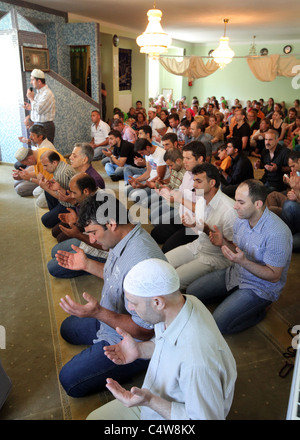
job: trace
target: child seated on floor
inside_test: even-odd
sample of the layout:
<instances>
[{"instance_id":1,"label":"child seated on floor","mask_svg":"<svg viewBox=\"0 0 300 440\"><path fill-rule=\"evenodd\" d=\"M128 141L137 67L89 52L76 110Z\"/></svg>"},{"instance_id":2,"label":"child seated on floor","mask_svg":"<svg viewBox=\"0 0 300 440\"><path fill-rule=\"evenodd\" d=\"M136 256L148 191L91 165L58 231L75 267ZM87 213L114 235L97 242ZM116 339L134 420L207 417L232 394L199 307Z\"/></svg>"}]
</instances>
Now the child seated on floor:
<instances>
[{"instance_id":1,"label":"child seated on floor","mask_svg":"<svg viewBox=\"0 0 300 440\"><path fill-rule=\"evenodd\" d=\"M227 155L226 146L227 145L223 145L219 147L217 151L217 155L219 158L219 160L215 160L214 164L219 170L226 171L231 165L231 157Z\"/></svg>"}]
</instances>

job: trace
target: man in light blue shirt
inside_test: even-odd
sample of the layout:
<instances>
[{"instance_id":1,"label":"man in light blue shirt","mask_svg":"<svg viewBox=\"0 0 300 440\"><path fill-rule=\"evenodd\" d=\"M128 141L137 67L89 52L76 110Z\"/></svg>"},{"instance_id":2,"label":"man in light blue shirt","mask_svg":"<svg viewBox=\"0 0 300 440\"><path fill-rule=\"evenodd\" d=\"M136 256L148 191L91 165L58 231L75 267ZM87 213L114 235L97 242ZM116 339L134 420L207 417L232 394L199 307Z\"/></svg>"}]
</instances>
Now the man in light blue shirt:
<instances>
[{"instance_id":1,"label":"man in light blue shirt","mask_svg":"<svg viewBox=\"0 0 300 440\"><path fill-rule=\"evenodd\" d=\"M225 334L239 332L260 322L265 316L267 307L273 302L277 300L285 284L292 253L292 236L290 230L283 221L266 207L267 192L262 183L251 179L245 181L238 186L235 197L236 201L234 206L238 215L233 231L233 243L226 240L215 226L215 232L210 232L210 239L214 245L221 247L223 254L232 264L229 268L216 271L202 277L191 283L187 290L187 294L193 294L205 303L210 303L224 299L214 312L213 315L221 332Z\"/></svg>"}]
</instances>

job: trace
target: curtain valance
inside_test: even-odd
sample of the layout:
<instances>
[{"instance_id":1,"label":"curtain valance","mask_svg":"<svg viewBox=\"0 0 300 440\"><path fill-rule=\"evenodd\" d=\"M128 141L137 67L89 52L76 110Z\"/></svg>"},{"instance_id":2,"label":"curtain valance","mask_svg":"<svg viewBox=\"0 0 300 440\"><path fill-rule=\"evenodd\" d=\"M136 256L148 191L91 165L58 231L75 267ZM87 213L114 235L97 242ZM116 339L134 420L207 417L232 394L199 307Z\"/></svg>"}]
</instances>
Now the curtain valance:
<instances>
[{"instance_id":1,"label":"curtain valance","mask_svg":"<svg viewBox=\"0 0 300 440\"><path fill-rule=\"evenodd\" d=\"M247 62L251 71L258 80L267 82L274 81L277 76L293 77L296 75L295 70L293 67L300 64L300 60L293 56L291 57L286 57L274 54L275 55L256 57L247 57ZM197 56L192 56L190 57L185 57L182 61L178 61L174 58L162 57L159 60L161 65L169 72L176 75L187 77L189 81L208 76L215 72L219 67L217 63L213 60L209 60L205 63L201 57Z\"/></svg>"}]
</instances>

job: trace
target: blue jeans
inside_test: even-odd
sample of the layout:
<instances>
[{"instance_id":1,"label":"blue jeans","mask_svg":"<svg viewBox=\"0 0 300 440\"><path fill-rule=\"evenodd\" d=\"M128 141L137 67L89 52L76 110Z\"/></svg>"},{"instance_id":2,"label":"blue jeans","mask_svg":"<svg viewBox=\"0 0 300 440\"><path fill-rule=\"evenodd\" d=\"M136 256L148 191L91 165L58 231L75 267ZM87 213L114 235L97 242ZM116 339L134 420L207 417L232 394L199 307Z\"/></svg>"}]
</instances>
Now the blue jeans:
<instances>
[{"instance_id":1,"label":"blue jeans","mask_svg":"<svg viewBox=\"0 0 300 440\"><path fill-rule=\"evenodd\" d=\"M71 253L75 253L71 246L74 245L79 247L81 241L75 238L72 238L59 243L53 247L51 251L51 255L52 259L47 263L47 267L49 272L53 277L60 278L71 278L83 275L88 275L89 273L85 271L81 270L71 270L63 267L59 265L55 257L58 250L66 251ZM100 257L96 257L86 254L87 257L94 260L105 263L106 260Z\"/></svg>"},{"instance_id":2,"label":"blue jeans","mask_svg":"<svg viewBox=\"0 0 300 440\"><path fill-rule=\"evenodd\" d=\"M288 226L290 228L293 235L293 252L300 252L300 204L295 201L287 200L283 203L282 212L281 216L283 220Z\"/></svg>"},{"instance_id":3,"label":"blue jeans","mask_svg":"<svg viewBox=\"0 0 300 440\"><path fill-rule=\"evenodd\" d=\"M60 203L59 203L58 199L55 198L45 191L45 195L47 202L49 210L48 212L44 214L41 218L41 220L44 226L48 228L52 228L61 221L59 219L57 214L64 213L68 213L67 208Z\"/></svg>"},{"instance_id":4,"label":"blue jeans","mask_svg":"<svg viewBox=\"0 0 300 440\"><path fill-rule=\"evenodd\" d=\"M126 184L128 184L128 180L129 176L138 176L143 174L146 170L146 168L141 168L125 164L124 171L124 179Z\"/></svg>"},{"instance_id":5,"label":"blue jeans","mask_svg":"<svg viewBox=\"0 0 300 440\"><path fill-rule=\"evenodd\" d=\"M106 341L101 341L95 344L93 342L99 329L101 324L97 319L91 318L79 318L75 316L70 316L63 321L61 328L61 336L68 342L75 345L89 345L89 347L73 357L68 363L63 366L59 376L61 384L69 396L76 397L82 397L102 391L106 388L106 378L112 378L121 383L130 380L136 375L146 370L149 360L138 359L132 363L125 365L116 365L104 355L103 347L109 345Z\"/></svg>"},{"instance_id":6,"label":"blue jeans","mask_svg":"<svg viewBox=\"0 0 300 440\"><path fill-rule=\"evenodd\" d=\"M293 235L300 232L300 204L295 201L287 200L286 200L283 205L282 210L282 218L289 227L290 228Z\"/></svg>"},{"instance_id":7,"label":"blue jeans","mask_svg":"<svg viewBox=\"0 0 300 440\"><path fill-rule=\"evenodd\" d=\"M124 173L124 167L120 167L117 165L110 162L105 164L105 170L108 176L110 176L114 175L119 177L123 177Z\"/></svg>"},{"instance_id":8,"label":"blue jeans","mask_svg":"<svg viewBox=\"0 0 300 440\"><path fill-rule=\"evenodd\" d=\"M227 292L225 280L226 269L221 269L207 274L191 283L187 288L186 293L196 296L205 304L212 303L221 300L223 300L215 310L213 316L217 324L219 329L222 334L228 334L240 332L255 325L265 317L266 313L266 309L272 302L261 298L250 289L243 289L237 288Z\"/></svg>"}]
</instances>

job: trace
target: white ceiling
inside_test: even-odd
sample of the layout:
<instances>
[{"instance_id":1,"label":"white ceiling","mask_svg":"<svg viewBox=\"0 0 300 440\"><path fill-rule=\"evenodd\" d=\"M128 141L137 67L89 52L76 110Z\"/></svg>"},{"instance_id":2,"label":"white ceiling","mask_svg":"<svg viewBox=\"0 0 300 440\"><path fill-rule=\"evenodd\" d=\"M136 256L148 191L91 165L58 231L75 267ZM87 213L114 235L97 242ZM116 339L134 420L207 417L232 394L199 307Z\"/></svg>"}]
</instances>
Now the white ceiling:
<instances>
[{"instance_id":1,"label":"white ceiling","mask_svg":"<svg viewBox=\"0 0 300 440\"><path fill-rule=\"evenodd\" d=\"M286 2L279 0L208 0L204 1L198 0L156 0L156 8L162 10L163 14L161 23L164 30L174 39L195 43L207 43L218 42L224 31L224 18L229 18L226 34L232 42L243 42L251 44L254 34L257 42L268 42L275 41L293 44L296 40L300 40L300 0L292 0ZM147 23L147 10L153 8L154 0L33 0L33 3L66 12L88 17L93 21L99 21L107 25L112 24L123 27L138 35L145 30Z\"/></svg>"}]
</instances>

